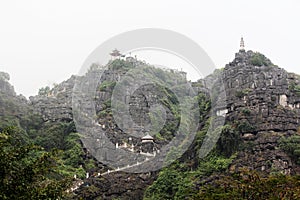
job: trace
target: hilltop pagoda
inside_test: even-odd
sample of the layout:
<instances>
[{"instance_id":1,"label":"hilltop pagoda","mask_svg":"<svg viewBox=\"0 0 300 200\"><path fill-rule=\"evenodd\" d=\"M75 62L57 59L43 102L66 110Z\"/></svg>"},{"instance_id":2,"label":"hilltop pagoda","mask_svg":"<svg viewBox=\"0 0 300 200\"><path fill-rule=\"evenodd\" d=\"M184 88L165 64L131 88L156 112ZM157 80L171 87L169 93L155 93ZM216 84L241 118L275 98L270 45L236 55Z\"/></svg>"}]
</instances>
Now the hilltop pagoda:
<instances>
[{"instance_id":1,"label":"hilltop pagoda","mask_svg":"<svg viewBox=\"0 0 300 200\"><path fill-rule=\"evenodd\" d=\"M240 44L240 51L245 51L245 46L243 37L241 37Z\"/></svg>"},{"instance_id":2,"label":"hilltop pagoda","mask_svg":"<svg viewBox=\"0 0 300 200\"><path fill-rule=\"evenodd\" d=\"M110 54L113 60L114 59L115 59L121 56L122 56L122 55L119 50L115 49L110 53Z\"/></svg>"}]
</instances>

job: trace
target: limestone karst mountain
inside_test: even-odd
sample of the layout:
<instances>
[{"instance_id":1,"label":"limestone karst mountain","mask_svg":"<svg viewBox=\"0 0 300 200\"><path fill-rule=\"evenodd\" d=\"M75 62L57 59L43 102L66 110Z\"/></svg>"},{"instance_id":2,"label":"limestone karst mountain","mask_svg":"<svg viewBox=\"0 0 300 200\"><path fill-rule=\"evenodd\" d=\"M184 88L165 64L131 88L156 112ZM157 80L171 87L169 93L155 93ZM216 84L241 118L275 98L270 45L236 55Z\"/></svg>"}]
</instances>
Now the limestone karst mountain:
<instances>
[{"instance_id":1,"label":"limestone karst mountain","mask_svg":"<svg viewBox=\"0 0 300 200\"><path fill-rule=\"evenodd\" d=\"M73 167L68 174L82 174L79 178L83 180L83 184L68 197L74 199L82 198L87 199L112 199L116 198L125 199L165 199L200 198L199 193L203 184L214 184L215 177L221 174L239 173L243 168L258 171L266 176L273 173L281 173L285 175L299 175L299 153L300 149L296 142L299 141L300 95L299 76L293 73L289 73L274 64L261 53L241 49L237 52L233 61L202 80L193 83L186 81L184 76L179 72L161 70L134 59L129 60L115 59L109 63L109 67L105 70L99 66L95 66L84 76L80 77L74 76L51 89L45 93L32 97L28 100L16 95L12 87L8 82L7 74L2 74L0 78L0 102L1 116L0 120L1 128L11 120L18 126L23 129L27 136L39 144L50 149L56 147L67 152L64 159L71 161L64 164ZM87 77L99 72L103 74L93 96L95 115L91 117L105 132L107 136L116 147L135 152L143 151L143 144L142 137L129 137L123 129L116 124L111 104L111 98L116 85L130 69L146 66L150 75L159 76L159 80L168 80L170 86L177 86L181 91L186 91L186 84L193 86L194 90L198 92L197 97L199 113L198 129L194 139L187 150L177 161L159 171L134 174L118 171L111 173L105 173L109 170L114 170L105 164L97 161L77 137L76 159L70 159L74 154L75 150L65 144L73 137L72 133L76 132L74 125L74 110L72 110L72 97L76 81L88 81ZM151 106L162 104L166 109L165 119L166 123L153 135L156 151L171 141L181 123L179 101L173 93L165 87L159 87L146 85L124 100L130 103L130 111L136 123L141 125L149 123L152 119L150 113L154 115L160 112L151 110ZM224 125L214 127L220 130L220 136L215 146L205 158L199 158L201 147L210 122L220 123L224 119ZM141 132L141 127L131 127L133 132ZM53 139L53 143L44 140L41 136ZM135 77L131 77L126 81L133 81ZM37 123L27 123L32 119ZM32 113L29 118L25 113ZM125 123L130 124L130 120Z\"/></svg>"},{"instance_id":2,"label":"limestone karst mountain","mask_svg":"<svg viewBox=\"0 0 300 200\"><path fill-rule=\"evenodd\" d=\"M244 145L252 145L252 149L245 149L245 151L240 152L236 159L231 166L231 170L235 169L239 166L246 166L257 170L266 171L269 173L273 170L281 171L286 174L291 174L299 173L298 167L283 150L279 148L279 142L281 137L286 137L297 134L299 126L300 110L300 97L295 89L299 83L299 77L295 74L286 72L285 70L276 66L268 59L260 53L249 51L239 51L233 61L226 65L222 73L222 77L225 86L227 101L226 115L226 120L232 124L239 130L241 139Z\"/></svg>"}]
</instances>

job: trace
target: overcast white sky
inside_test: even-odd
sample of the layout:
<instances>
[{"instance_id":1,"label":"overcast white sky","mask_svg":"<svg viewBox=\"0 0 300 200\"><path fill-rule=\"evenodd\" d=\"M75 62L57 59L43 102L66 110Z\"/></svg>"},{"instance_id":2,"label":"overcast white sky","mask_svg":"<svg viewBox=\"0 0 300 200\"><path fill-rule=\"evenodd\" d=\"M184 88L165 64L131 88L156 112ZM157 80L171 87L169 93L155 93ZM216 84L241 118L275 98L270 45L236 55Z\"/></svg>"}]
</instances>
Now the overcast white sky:
<instances>
[{"instance_id":1,"label":"overcast white sky","mask_svg":"<svg viewBox=\"0 0 300 200\"><path fill-rule=\"evenodd\" d=\"M93 1L66 1L51 0L47 1L35 0L19 1L12 0L8 1L0 1L0 71L8 72L16 91L26 96L35 95L40 87L60 82L68 78L73 74L77 74L83 62L94 49L103 42L113 36L126 31L141 28L160 28L169 29L184 34L202 46L218 67L222 67L234 58L234 53L238 51L240 37L244 36L246 49L262 52L276 64L290 71L300 73L300 53L298 49L300 45L300 1L294 0L281 1L277 0L251 0L246 1L238 0L222 0L196 1L183 0L179 1L173 0L155 0L147 1L137 0L119 1L115 0Z\"/></svg>"}]
</instances>

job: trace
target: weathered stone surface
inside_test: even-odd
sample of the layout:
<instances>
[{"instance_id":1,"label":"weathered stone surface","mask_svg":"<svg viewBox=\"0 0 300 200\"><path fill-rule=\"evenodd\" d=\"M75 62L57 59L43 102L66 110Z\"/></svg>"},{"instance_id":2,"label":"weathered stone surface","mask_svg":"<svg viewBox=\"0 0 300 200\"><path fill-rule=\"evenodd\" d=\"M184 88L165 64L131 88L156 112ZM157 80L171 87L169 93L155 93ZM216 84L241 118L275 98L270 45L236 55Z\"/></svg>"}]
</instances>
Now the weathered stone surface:
<instances>
[{"instance_id":1,"label":"weathered stone surface","mask_svg":"<svg viewBox=\"0 0 300 200\"><path fill-rule=\"evenodd\" d=\"M269 130L282 131L292 130L296 131L299 125L300 111L297 107L300 100L300 97L288 89L292 81L299 82L294 74L288 73L283 69L273 65L271 66L255 66L251 64L250 59L253 55L252 51L241 51L236 54L236 58L225 67L222 73L222 77L226 92L228 114L226 116L229 121L244 119L254 126L256 132Z\"/></svg>"},{"instance_id":2,"label":"weathered stone surface","mask_svg":"<svg viewBox=\"0 0 300 200\"><path fill-rule=\"evenodd\" d=\"M118 198L131 200L132 199L143 199L143 195L145 188L151 185L158 173L151 172L153 173L137 174L130 174L122 172L116 172L118 173L113 173L103 176L104 177L92 178L86 180L86 186L81 187L80 189L75 192L78 194L74 199L78 199L82 198L87 199L94 199L97 197L103 199L118 199ZM98 188L93 193L88 189L91 185Z\"/></svg>"},{"instance_id":3,"label":"weathered stone surface","mask_svg":"<svg viewBox=\"0 0 300 200\"><path fill-rule=\"evenodd\" d=\"M72 76L71 78L55 86L47 95L43 96L39 95L28 98L30 99L30 103L34 108L35 112L41 114L44 121L71 121L73 120L72 107L72 94L75 81L76 77Z\"/></svg>"},{"instance_id":4,"label":"weathered stone surface","mask_svg":"<svg viewBox=\"0 0 300 200\"><path fill-rule=\"evenodd\" d=\"M299 172L296 164L292 161L288 155L279 148L278 142L281 137L295 134L299 126L300 114L299 104L300 96L290 89L290 85L300 83L297 75L287 72L283 69L271 64L271 61L267 59L268 65L256 66L251 63L251 58L255 53L251 51L239 51L236 55L234 60L225 66L220 76L224 83L226 94L226 109L229 111L226 114L226 122L235 125L237 125L243 122L251 126L251 130L240 133L244 150L240 151L230 168L231 171L236 171L241 167L245 167L269 173L273 171L278 171L287 174L293 174ZM224 113L224 108L220 108L219 113Z\"/></svg>"},{"instance_id":5,"label":"weathered stone surface","mask_svg":"<svg viewBox=\"0 0 300 200\"><path fill-rule=\"evenodd\" d=\"M251 59L255 53L251 51L239 51L232 62L226 65L224 69L216 71L216 73L196 83L191 83L196 90L209 94L209 89L212 89L211 96L214 109L212 113L216 115L216 123L222 123L222 119L226 118L226 123L236 126L242 123L249 125L248 130L240 130L241 144L241 149L230 167L230 171L234 172L243 166L268 173L275 171L279 171L285 174L294 174L300 172L299 168L289 156L279 148L278 140L282 137L295 134L299 126L300 114L300 95L291 89L291 85L300 83L297 75L287 72L283 69L273 65L269 59L265 60L266 65L256 66L252 64ZM116 70L105 70L99 82L106 82L107 88L98 86L96 91L91 92L88 82L99 75L90 73L83 77L78 78L86 82L84 90L95 95L87 98L91 98L95 101L94 105L82 98L82 110L79 111L84 115L91 111L93 105L97 115L94 119L105 132L110 141L122 148L126 145L130 146L134 143L134 150L138 151L142 144L140 138L132 136L129 142L129 136L117 126L112 115L107 107L111 98L113 89L112 83L121 80L127 71L120 68ZM94 192L89 191L89 187L83 186L76 192L80 197L93 198L99 197L105 199L119 198L124 199L142 199L146 187L150 185L156 177L158 173L146 174L129 174L121 172L116 172L100 178L92 177L84 181L97 188ZM31 97L30 104L36 112L43 116L44 121L73 121L72 106L72 93L76 79L73 75L70 79L54 87L48 95ZM124 96L123 102L131 104L130 109L135 123L141 125L149 123L150 118L145 115L151 111L150 107L158 103L153 95L162 96L155 87L147 85L143 87L132 95ZM190 160L191 169L195 169L198 163L196 151L193 146L180 159ZM5 81L0 79L0 92L15 96L12 86ZM178 123L171 110L166 110L166 120L174 124ZM125 119L124 123L132 127L132 131L141 132L141 126L133 126L130 121ZM167 142L159 142L155 148L159 148ZM107 167L101 167L107 171Z\"/></svg>"},{"instance_id":6,"label":"weathered stone surface","mask_svg":"<svg viewBox=\"0 0 300 200\"><path fill-rule=\"evenodd\" d=\"M0 121L2 120L7 121L8 117L10 120L14 119L14 118L18 120L22 118L23 116L28 114L31 110L28 104L29 103L26 98L22 95L16 95L16 91L15 93L14 88L9 82L9 77L8 73L0 72Z\"/></svg>"},{"instance_id":7,"label":"weathered stone surface","mask_svg":"<svg viewBox=\"0 0 300 200\"><path fill-rule=\"evenodd\" d=\"M8 96L16 96L16 94L14 90L14 87L8 82L9 80L9 76L8 74L4 72L0 72L0 93L2 93Z\"/></svg>"}]
</instances>

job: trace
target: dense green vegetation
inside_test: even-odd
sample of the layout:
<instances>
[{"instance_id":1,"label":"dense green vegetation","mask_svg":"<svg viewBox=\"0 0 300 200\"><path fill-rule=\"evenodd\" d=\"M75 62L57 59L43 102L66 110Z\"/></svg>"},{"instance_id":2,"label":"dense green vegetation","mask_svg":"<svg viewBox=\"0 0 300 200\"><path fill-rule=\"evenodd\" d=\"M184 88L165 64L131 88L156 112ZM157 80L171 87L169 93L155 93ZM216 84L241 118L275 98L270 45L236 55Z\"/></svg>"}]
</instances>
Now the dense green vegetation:
<instances>
[{"instance_id":1,"label":"dense green vegetation","mask_svg":"<svg viewBox=\"0 0 300 200\"><path fill-rule=\"evenodd\" d=\"M273 66L273 64L267 57L262 54L258 52L255 52L252 57L251 57L249 61L251 62L249 63L255 66Z\"/></svg>"},{"instance_id":2,"label":"dense green vegetation","mask_svg":"<svg viewBox=\"0 0 300 200\"><path fill-rule=\"evenodd\" d=\"M218 150L219 155L224 155L222 156L228 157L238 150L240 142L239 132L234 129L231 125L226 125L221 128L221 134L216 146L217 152Z\"/></svg>"},{"instance_id":3,"label":"dense green vegetation","mask_svg":"<svg viewBox=\"0 0 300 200\"><path fill-rule=\"evenodd\" d=\"M281 150L282 149L290 155L293 160L298 164L300 164L300 136L298 135L294 135L289 137L283 137L279 142Z\"/></svg>"},{"instance_id":4,"label":"dense green vegetation","mask_svg":"<svg viewBox=\"0 0 300 200\"><path fill-rule=\"evenodd\" d=\"M66 195L65 191L70 187L74 175L76 174L78 178L84 178L87 171L95 167L95 160L88 158L83 150L79 135L76 130L73 122L57 121L45 122L39 114L34 113L27 103L19 98L8 93L0 93L0 161L0 199L59 199Z\"/></svg>"},{"instance_id":5,"label":"dense green vegetation","mask_svg":"<svg viewBox=\"0 0 300 200\"><path fill-rule=\"evenodd\" d=\"M129 101L135 101L134 98L142 98L143 91L149 91L159 99L158 104L164 107L172 116L172 120L168 120L160 131L154 134L156 141L169 141L173 138L178 126L180 118L180 113L179 102L173 91L176 91L180 93L187 92L185 86L186 82L181 76L181 75L175 72L167 72L163 70L138 61L135 61L138 63L133 63L118 59L109 62L108 67L109 70L120 71L120 73L128 72L125 77L122 78L122 84L125 88L128 84L128 88L133 87L129 84L136 82L136 74L141 74L144 79L152 80L154 84L144 85L135 92ZM111 101L108 100L101 103L101 109L96 113L99 120L100 119L105 119L113 123L112 117L112 108ZM101 82L97 88L100 93L104 91L111 95L113 90L116 90L116 81L109 79ZM161 122L153 120L163 116L160 109L152 112L145 112L143 117L145 122L147 120L152 123L152 126L160 126ZM120 101L113 106L122 109L124 106L124 102ZM141 121L137 121L136 124L141 124ZM137 108L129 108L133 110ZM134 115L137 113L132 113L130 114ZM138 64L138 67L134 67ZM173 88L171 90L167 88ZM151 128L155 130L155 127Z\"/></svg>"},{"instance_id":6,"label":"dense green vegetation","mask_svg":"<svg viewBox=\"0 0 300 200\"><path fill-rule=\"evenodd\" d=\"M235 156L235 153L238 148L238 136L234 129L229 125L222 126L220 138L214 149L210 152L208 156L201 160L195 158L192 160L184 159L180 162L176 162L167 167L166 167L161 170L157 179L151 186L147 188L144 198L145 200L164 199L197 199L199 189L197 186L200 179L205 178L216 173L225 172ZM200 93L198 96L200 112L202 117L199 119L205 121L204 125L201 130L196 135L193 147L194 150L199 151L209 127L210 119L204 117L209 113L211 103L204 94ZM224 146L229 145L231 146Z\"/></svg>"},{"instance_id":7,"label":"dense green vegetation","mask_svg":"<svg viewBox=\"0 0 300 200\"><path fill-rule=\"evenodd\" d=\"M43 148L27 142L23 137L21 132L18 128L12 127L8 127L0 132L0 166L1 170L0 175L0 199L60 199L64 194L71 182L70 179L62 175L59 171L57 167L59 152L54 150L47 152Z\"/></svg>"},{"instance_id":8,"label":"dense green vegetation","mask_svg":"<svg viewBox=\"0 0 300 200\"><path fill-rule=\"evenodd\" d=\"M246 88L248 89L238 90L237 90L235 95L237 96L235 97L241 98L247 95L248 95L251 90L252 89Z\"/></svg>"},{"instance_id":9,"label":"dense green vegetation","mask_svg":"<svg viewBox=\"0 0 300 200\"><path fill-rule=\"evenodd\" d=\"M222 127L222 132L219 140L214 150L205 158L199 161L196 169L190 169L189 160L185 160L182 162L177 162L161 170L157 179L151 186L146 189L144 200L161 199L249 199L300 199L300 177L296 175L292 176L279 173L275 173L270 175L262 174L256 171L252 171L246 168L241 169L235 173L229 173L228 168L235 156L235 152L238 150L239 142L237 131L231 125L226 125ZM287 138L282 138L279 143L281 148L291 155L293 159L299 163L300 141L300 136L292 136ZM197 135L196 142L200 144L204 137L207 124Z\"/></svg>"},{"instance_id":10,"label":"dense green vegetation","mask_svg":"<svg viewBox=\"0 0 300 200\"><path fill-rule=\"evenodd\" d=\"M264 176L256 171L251 171L247 169L244 169L240 172L235 174L227 175L221 175L215 178L214 184L205 184L201 186L199 192L195 195L195 199L229 199L251 199L255 200L268 199L300 199L300 176L289 176L281 174L272 175Z\"/></svg>"},{"instance_id":11,"label":"dense green vegetation","mask_svg":"<svg viewBox=\"0 0 300 200\"><path fill-rule=\"evenodd\" d=\"M197 163L198 167L194 170L190 170L189 161L181 162L183 163L176 162L165 168L161 170L157 179L151 186L147 188L144 199L149 200L179 199L195 199L198 192L198 188L196 186L201 178L207 177L213 174L226 171L229 165L232 161L235 156L235 154L228 158L224 156L218 154L216 149L205 158ZM204 132L199 132L197 137L204 138L200 136Z\"/></svg>"},{"instance_id":12,"label":"dense green vegetation","mask_svg":"<svg viewBox=\"0 0 300 200\"><path fill-rule=\"evenodd\" d=\"M151 186L147 188L144 199L149 200L155 199L159 200L170 199L194 199L195 195L197 194L198 190L196 186L200 178L203 178L217 172L222 172L226 170L231 162L233 157L227 158L211 155L201 162L197 170L190 171L187 165L177 162L169 167L165 168L159 172L159 176L155 182Z\"/></svg>"},{"instance_id":13,"label":"dense green vegetation","mask_svg":"<svg viewBox=\"0 0 300 200\"><path fill-rule=\"evenodd\" d=\"M300 96L300 85L298 85L294 82L292 82L289 84L289 88L288 89L292 92L293 92L298 96Z\"/></svg>"},{"instance_id":14,"label":"dense green vegetation","mask_svg":"<svg viewBox=\"0 0 300 200\"><path fill-rule=\"evenodd\" d=\"M77 133L74 122L59 120L45 122L39 114L34 114L26 105L10 97L0 94L0 199L58 199L67 198L66 191L72 183L72 178L75 174L80 178L84 178L87 171L92 171L96 168L97 162L86 154L82 146L79 133ZM208 100L207 95L200 93L196 98L199 104L194 106L199 110L199 121L200 127L190 148L181 158L161 170L153 184L147 188L144 196L145 200L184 199L300 199L300 178L296 176L273 175L269 176L245 169L237 173L230 174L228 168L236 156L240 146L240 134L255 131L255 125L249 123L246 119L229 123L217 128L221 134L216 144L210 153L203 159L198 158L199 152L212 119L209 115L212 105L212 101ZM161 105L168 110L172 117L155 136L155 140L159 142L168 142L173 138L180 122L185 125L189 123L188 119L180 119L181 112L185 107L179 108L179 100L173 91L186 92L184 85L179 81L178 74L168 72L149 66L140 66L135 73L144 73L149 79L157 80L155 87ZM300 136L283 137L279 142L280 148L290 155L295 162L300 164ZM112 122L112 111L111 100L107 100L101 103L102 109L97 114L98 119L106 120ZM109 69L118 71L134 69L133 63L117 59L109 63ZM255 53L250 62L257 66L268 66L273 64L261 54ZM101 92L111 92L116 85L116 81L104 80L97 89ZM162 116L161 110L147 113L153 125L159 127L162 120L155 121L158 116ZM236 97L241 98L250 93L249 89L236 91ZM50 88L40 88L39 95L45 96L50 92ZM99 188L92 185L85 190L85 192L95 193ZM297 85L292 84L289 89L300 95L300 90ZM244 116L251 116L251 111L245 108L240 112ZM129 74L124 81L129 83L134 80L135 76ZM101 66L93 65L90 70L104 70ZM218 95L219 90L214 90L211 98L215 100ZM9 80L8 74L0 74L0 79ZM175 154L181 146L174 148ZM222 71L218 70L214 73L218 74ZM200 81L197 86L201 86Z\"/></svg>"},{"instance_id":15,"label":"dense green vegetation","mask_svg":"<svg viewBox=\"0 0 300 200\"><path fill-rule=\"evenodd\" d=\"M49 86L45 86L47 87L43 87L39 89L38 94L38 95L43 96L44 96L48 95L51 90Z\"/></svg>"}]
</instances>

